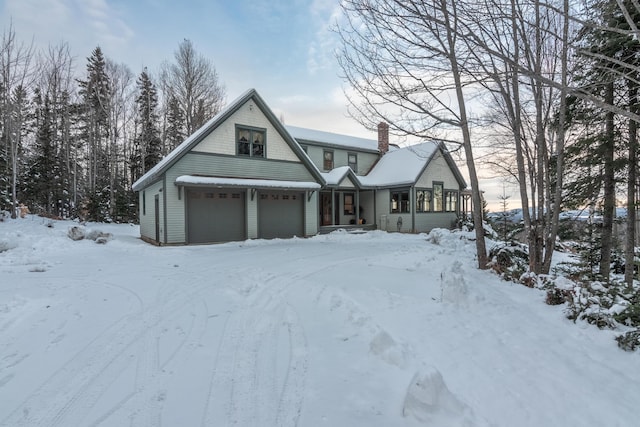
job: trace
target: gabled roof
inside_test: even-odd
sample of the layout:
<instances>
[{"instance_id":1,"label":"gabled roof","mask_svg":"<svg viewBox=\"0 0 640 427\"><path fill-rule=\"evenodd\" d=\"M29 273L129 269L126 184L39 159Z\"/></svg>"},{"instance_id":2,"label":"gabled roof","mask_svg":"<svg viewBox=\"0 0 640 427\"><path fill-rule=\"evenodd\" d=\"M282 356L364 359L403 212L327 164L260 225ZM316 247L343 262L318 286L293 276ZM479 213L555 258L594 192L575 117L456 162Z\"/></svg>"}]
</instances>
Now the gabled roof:
<instances>
[{"instance_id":1,"label":"gabled roof","mask_svg":"<svg viewBox=\"0 0 640 427\"><path fill-rule=\"evenodd\" d=\"M461 187L466 187L465 181L455 163L446 149L439 142L431 141L405 147L386 153L366 176L358 176L359 181L363 187L374 188L402 186L406 185L409 186L416 183L430 162L439 151L442 154L450 168L454 174Z\"/></svg>"},{"instance_id":2,"label":"gabled roof","mask_svg":"<svg viewBox=\"0 0 640 427\"><path fill-rule=\"evenodd\" d=\"M369 139L333 133L287 125L286 129L300 144L311 143L316 143L327 147L350 148L378 153L378 141L373 139Z\"/></svg>"},{"instance_id":3,"label":"gabled roof","mask_svg":"<svg viewBox=\"0 0 640 427\"><path fill-rule=\"evenodd\" d=\"M133 191L138 191L150 184L160 179L164 172L168 169L239 109L250 99L254 101L256 105L263 113L284 139L297 156L307 168L313 177L323 186L325 181L319 171L277 118L255 89L250 89L237 98L224 109L206 123L166 156L156 165L135 182L132 187Z\"/></svg>"},{"instance_id":4,"label":"gabled roof","mask_svg":"<svg viewBox=\"0 0 640 427\"><path fill-rule=\"evenodd\" d=\"M349 166L341 166L343 167L338 167L328 172L321 172L322 175L326 182L327 186L333 187L338 186L342 183L345 178L349 177L351 181L356 187L360 188L360 183L359 178L353 171Z\"/></svg>"}]
</instances>

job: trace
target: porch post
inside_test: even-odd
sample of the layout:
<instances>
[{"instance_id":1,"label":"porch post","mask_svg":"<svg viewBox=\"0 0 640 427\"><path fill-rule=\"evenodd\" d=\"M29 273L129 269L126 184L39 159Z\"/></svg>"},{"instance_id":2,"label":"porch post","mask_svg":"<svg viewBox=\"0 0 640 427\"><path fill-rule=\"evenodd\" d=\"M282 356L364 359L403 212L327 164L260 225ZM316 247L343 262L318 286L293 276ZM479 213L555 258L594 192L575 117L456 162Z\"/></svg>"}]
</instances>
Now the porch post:
<instances>
[{"instance_id":1,"label":"porch post","mask_svg":"<svg viewBox=\"0 0 640 427\"><path fill-rule=\"evenodd\" d=\"M410 190L410 204L412 223L412 232L416 234L416 191L415 187L411 187Z\"/></svg>"},{"instance_id":2,"label":"porch post","mask_svg":"<svg viewBox=\"0 0 640 427\"><path fill-rule=\"evenodd\" d=\"M354 209L356 210L356 225L359 225L360 223L360 208L359 191L360 190L356 189L355 200L355 205Z\"/></svg>"},{"instance_id":3,"label":"porch post","mask_svg":"<svg viewBox=\"0 0 640 427\"><path fill-rule=\"evenodd\" d=\"M332 188L331 191L331 211L332 225L335 226L336 209L335 202L335 188Z\"/></svg>"},{"instance_id":4,"label":"porch post","mask_svg":"<svg viewBox=\"0 0 640 427\"><path fill-rule=\"evenodd\" d=\"M376 225L376 229L380 229L380 225L377 223L378 219L377 214L377 191L375 188L373 191L373 207L374 212L373 221L372 223Z\"/></svg>"}]
</instances>

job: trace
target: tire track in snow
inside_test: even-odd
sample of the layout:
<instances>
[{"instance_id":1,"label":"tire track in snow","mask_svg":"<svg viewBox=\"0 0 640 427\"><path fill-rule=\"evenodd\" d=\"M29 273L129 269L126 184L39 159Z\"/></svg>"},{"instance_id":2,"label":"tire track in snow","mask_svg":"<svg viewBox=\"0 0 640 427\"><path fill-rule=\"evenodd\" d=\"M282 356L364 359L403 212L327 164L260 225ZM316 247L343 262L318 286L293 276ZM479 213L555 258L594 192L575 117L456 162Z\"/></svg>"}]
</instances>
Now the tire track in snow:
<instances>
[{"instance_id":1,"label":"tire track in snow","mask_svg":"<svg viewBox=\"0 0 640 427\"><path fill-rule=\"evenodd\" d=\"M306 279L329 268L348 263L359 257L351 257L328 266L324 265L313 270L306 270L291 274L285 273L270 276L260 288L248 297L245 306L231 313L227 318L211 370L209 395L202 417L202 426L221 425L264 426L297 426L302 410L308 362L308 350L307 339L299 316L292 305L287 301L286 293L292 285L303 285ZM285 352L278 352L279 334L285 335ZM279 372L277 356L286 357L283 372ZM303 259L289 260L302 264ZM280 377L284 378L282 384L277 384ZM226 422L220 419L226 415Z\"/></svg>"},{"instance_id":2,"label":"tire track in snow","mask_svg":"<svg viewBox=\"0 0 640 427\"><path fill-rule=\"evenodd\" d=\"M195 296L209 285L206 276L197 281L201 284L184 290L175 290L170 297L165 295L161 305L139 310L122 317L116 321L68 360L64 366L56 371L31 395L2 421L2 425L21 426L57 426L80 425L89 411L118 376L136 360L127 352L138 340L145 340L149 335L153 339L153 326L194 301ZM148 378L152 369L145 367L145 374ZM155 357L145 353L141 357ZM143 362L141 366L145 366L152 362Z\"/></svg>"}]
</instances>

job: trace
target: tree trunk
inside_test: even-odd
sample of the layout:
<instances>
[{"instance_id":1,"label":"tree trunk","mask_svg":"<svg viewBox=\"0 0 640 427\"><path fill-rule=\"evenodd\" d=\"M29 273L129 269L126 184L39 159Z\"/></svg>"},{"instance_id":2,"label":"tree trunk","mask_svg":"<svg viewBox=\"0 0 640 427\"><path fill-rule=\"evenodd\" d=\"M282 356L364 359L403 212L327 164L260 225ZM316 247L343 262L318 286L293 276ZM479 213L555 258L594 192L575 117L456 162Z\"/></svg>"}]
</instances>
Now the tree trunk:
<instances>
[{"instance_id":1,"label":"tree trunk","mask_svg":"<svg viewBox=\"0 0 640 427\"><path fill-rule=\"evenodd\" d=\"M629 120L628 177L627 200L627 214L626 233L625 256L625 281L629 290L633 290L633 285L635 261L635 244L636 222L636 199L637 161L637 124L635 120ZM637 113L638 95L637 83L633 80L628 80L629 92L629 107L632 112Z\"/></svg>"},{"instance_id":2,"label":"tree trunk","mask_svg":"<svg viewBox=\"0 0 640 427\"><path fill-rule=\"evenodd\" d=\"M473 209L472 213L476 240L476 249L479 269L487 269L489 260L487 255L484 234L482 210L482 204L477 174L474 160L469 126L466 109L466 104L464 94L462 88L461 76L456 51L455 41L453 35L455 31L451 25L456 25L455 6L448 7L446 0L441 0L441 6L447 32L447 39L449 54L449 60L455 85L460 118L460 125L463 137L463 145L471 182L472 192L472 201ZM450 10L453 10L453 20L450 19Z\"/></svg>"},{"instance_id":3,"label":"tree trunk","mask_svg":"<svg viewBox=\"0 0 640 427\"><path fill-rule=\"evenodd\" d=\"M542 270L542 274L549 274L551 267L552 258L555 247L555 241L558 234L559 222L559 217L562 201L562 197L564 165L565 124L568 78L568 52L569 46L568 42L569 34L569 0L563 0L563 22L562 43L560 104L558 114L556 150L556 184L552 208L550 215L551 223L545 246L545 251Z\"/></svg>"},{"instance_id":4,"label":"tree trunk","mask_svg":"<svg viewBox=\"0 0 640 427\"><path fill-rule=\"evenodd\" d=\"M615 205L614 149L615 143L614 112L607 112L605 120L606 134L603 144L604 170L604 191L603 224L601 242L601 253L599 269L602 278L607 284L609 281L613 231L613 217ZM605 96L606 102L614 104L614 84L611 82L606 84L606 91Z\"/></svg>"}]
</instances>

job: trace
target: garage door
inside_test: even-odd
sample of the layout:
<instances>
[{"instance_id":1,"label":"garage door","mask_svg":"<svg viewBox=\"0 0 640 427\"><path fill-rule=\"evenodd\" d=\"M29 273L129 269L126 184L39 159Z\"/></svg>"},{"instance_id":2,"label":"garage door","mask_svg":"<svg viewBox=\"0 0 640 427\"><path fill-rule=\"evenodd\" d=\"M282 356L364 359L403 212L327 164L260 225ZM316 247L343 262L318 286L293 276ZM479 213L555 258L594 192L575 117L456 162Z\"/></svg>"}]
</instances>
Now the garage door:
<instances>
[{"instance_id":1,"label":"garage door","mask_svg":"<svg viewBox=\"0 0 640 427\"><path fill-rule=\"evenodd\" d=\"M294 236L304 236L304 198L303 193L267 191L264 191L259 193L258 208L258 232L259 238L289 238Z\"/></svg>"},{"instance_id":2,"label":"garage door","mask_svg":"<svg viewBox=\"0 0 640 427\"><path fill-rule=\"evenodd\" d=\"M202 243L246 240L245 191L233 190L203 190L189 189L187 193L187 217L188 243Z\"/></svg>"}]
</instances>

